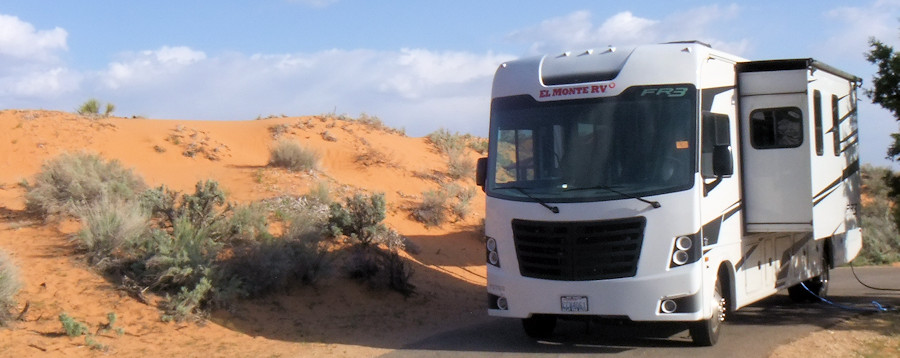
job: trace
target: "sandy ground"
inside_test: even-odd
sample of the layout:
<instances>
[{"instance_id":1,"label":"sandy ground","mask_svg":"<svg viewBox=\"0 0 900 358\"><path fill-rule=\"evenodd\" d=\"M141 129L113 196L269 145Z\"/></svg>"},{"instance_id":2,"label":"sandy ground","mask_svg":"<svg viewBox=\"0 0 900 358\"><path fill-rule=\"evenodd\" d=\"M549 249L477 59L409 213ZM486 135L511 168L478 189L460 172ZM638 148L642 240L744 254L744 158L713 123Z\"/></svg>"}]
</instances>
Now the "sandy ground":
<instances>
[{"instance_id":1,"label":"sandy ground","mask_svg":"<svg viewBox=\"0 0 900 358\"><path fill-rule=\"evenodd\" d=\"M446 175L448 162L423 138L410 138L356 122L320 117L291 117L235 122L111 118L91 119L65 112L0 110L0 245L20 268L24 285L17 298L22 316L10 329L0 329L0 357L50 356L149 356L210 357L377 356L437 333L486 320L484 301L485 270L480 228L484 210L481 190L472 201L471 216L440 228L428 228L410 218L410 207L421 200L423 191L440 189L451 182ZM264 298L242 302L228 311L214 311L209 320L199 323L162 323L159 309L128 296L88 266L70 237L80 228L75 221L45 222L25 214L23 181L31 181L43 162L62 153L82 150L97 153L108 159L116 159L142 176L150 186L166 185L178 191L190 192L198 180L215 179L225 188L231 201L248 202L287 194L301 195L318 182L327 182L335 198L360 191L385 193L388 204L387 225L411 240L418 250L405 256L416 270L412 280L418 291L408 299L392 291L374 291L334 274L315 287L301 286ZM312 173L293 173L267 166L269 148L277 138L295 140L320 152L321 169ZM100 332L95 339L106 350L89 349L83 337L71 338L64 334L58 316L64 312L96 329L107 321L107 313L114 312L124 333ZM823 352L786 348L775 356L797 356ZM857 334L855 329L817 332L830 340L835 334ZM460 180L457 185L473 187L472 180ZM473 163L478 154L469 152Z\"/></svg>"},{"instance_id":2,"label":"sandy ground","mask_svg":"<svg viewBox=\"0 0 900 358\"><path fill-rule=\"evenodd\" d=\"M483 193L473 199L470 218L438 228L428 228L409 218L409 207L420 200L425 190L437 190L451 181L445 177L447 162L424 138L409 138L358 123L318 117L274 118L254 121L228 122L110 118L94 120L63 112L6 110L0 113L0 246L20 268L24 286L17 298L20 311L28 304L28 312L10 329L0 331L0 356L91 356L111 354L118 356L370 356L386 352L418 339L483 318L485 271L479 231L483 209ZM116 159L143 177L150 186L166 185L178 191L192 192L195 182L212 178L220 182L232 201L247 202L288 194L301 195L318 182L327 182L336 198L358 191L386 193L389 216L385 223L415 243L417 254L407 255L415 271L412 282L418 288L409 299L390 291L375 291L334 274L315 287L299 286L284 293L242 303L228 311L216 311L205 324L160 322L160 310L129 297L88 266L70 238L79 228L78 222L45 223L25 214L24 191L20 183L33 179L42 162L63 153L82 150L97 153L108 159ZM321 153L320 171L300 174L266 166L274 139L292 139ZM109 351L90 350L83 339L65 337L58 316L63 311L95 328L107 322L107 313L114 312L125 335L106 332L96 337ZM456 182L462 186L474 186L471 180Z\"/></svg>"}]
</instances>

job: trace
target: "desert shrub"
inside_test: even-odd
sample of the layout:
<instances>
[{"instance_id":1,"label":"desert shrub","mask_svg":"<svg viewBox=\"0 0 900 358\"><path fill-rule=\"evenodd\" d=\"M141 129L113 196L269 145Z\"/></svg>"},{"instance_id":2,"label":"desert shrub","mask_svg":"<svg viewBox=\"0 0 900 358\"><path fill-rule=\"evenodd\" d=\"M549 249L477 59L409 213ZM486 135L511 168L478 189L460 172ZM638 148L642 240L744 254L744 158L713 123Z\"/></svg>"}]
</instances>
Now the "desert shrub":
<instances>
[{"instance_id":1,"label":"desert shrub","mask_svg":"<svg viewBox=\"0 0 900 358\"><path fill-rule=\"evenodd\" d=\"M270 157L269 164L276 167L280 167L295 171L315 170L318 166L319 156L315 151L305 148L293 141L285 140L279 140L270 151Z\"/></svg>"},{"instance_id":2,"label":"desert shrub","mask_svg":"<svg viewBox=\"0 0 900 358\"><path fill-rule=\"evenodd\" d=\"M269 126L268 129L271 134L273 138L277 139L279 138L283 135L290 132L290 125L283 123L281 124Z\"/></svg>"},{"instance_id":3,"label":"desert shrub","mask_svg":"<svg viewBox=\"0 0 900 358\"><path fill-rule=\"evenodd\" d=\"M386 261L386 266L388 285L390 288L406 296L408 296L414 293L415 287L410 281L413 275L414 271L407 261L403 260L397 251L392 250L387 254Z\"/></svg>"},{"instance_id":4,"label":"desert shrub","mask_svg":"<svg viewBox=\"0 0 900 358\"><path fill-rule=\"evenodd\" d=\"M332 204L331 190L326 182L318 182L303 196L313 202L328 205Z\"/></svg>"},{"instance_id":5,"label":"desert shrub","mask_svg":"<svg viewBox=\"0 0 900 358\"><path fill-rule=\"evenodd\" d=\"M464 219L470 212L470 204L475 195L475 188L471 187L462 187L452 183L447 189L456 200L450 204L450 212L459 220Z\"/></svg>"},{"instance_id":6,"label":"desert shrub","mask_svg":"<svg viewBox=\"0 0 900 358\"><path fill-rule=\"evenodd\" d=\"M863 248L853 263L860 264L882 264L900 261L900 237L895 220L894 205L889 198L889 188L886 182L892 175L890 169L862 165L861 170L862 191L864 199L860 214L861 218L861 225L863 232Z\"/></svg>"},{"instance_id":7,"label":"desert shrub","mask_svg":"<svg viewBox=\"0 0 900 358\"><path fill-rule=\"evenodd\" d=\"M80 214L82 226L76 237L82 246L87 250L90 262L94 264L101 264L111 259L116 260L115 252L125 245L129 245L139 241L149 228L149 217L137 202L104 199L82 209Z\"/></svg>"},{"instance_id":8,"label":"desert shrub","mask_svg":"<svg viewBox=\"0 0 900 358\"><path fill-rule=\"evenodd\" d=\"M212 283L206 277L202 277L190 290L187 286L181 286L179 292L173 297L171 297L163 303L163 308L165 312L162 318L165 321L182 321L188 318L195 317L202 314L201 308L202 304L206 301L212 288Z\"/></svg>"},{"instance_id":9,"label":"desert shrub","mask_svg":"<svg viewBox=\"0 0 900 358\"><path fill-rule=\"evenodd\" d=\"M221 211L217 209L225 204L226 200L226 195L215 180L208 180L203 182L198 182L195 186L195 192L191 195L183 195L181 201L179 216L188 219L195 227L207 227L213 224L213 222L221 218Z\"/></svg>"},{"instance_id":10,"label":"desert shrub","mask_svg":"<svg viewBox=\"0 0 900 358\"><path fill-rule=\"evenodd\" d=\"M91 98L86 101L77 109L77 113L83 115L94 115L99 114L100 108L100 103L97 99Z\"/></svg>"},{"instance_id":11,"label":"desert shrub","mask_svg":"<svg viewBox=\"0 0 900 358\"><path fill-rule=\"evenodd\" d=\"M457 133L452 133L446 129L442 128L427 135L428 140L431 142L440 153L448 153L453 150L460 150L466 147L466 141L464 137Z\"/></svg>"},{"instance_id":12,"label":"desert shrub","mask_svg":"<svg viewBox=\"0 0 900 358\"><path fill-rule=\"evenodd\" d=\"M77 108L76 111L78 114L86 116L96 117L100 116L101 102L94 98L91 98L86 101ZM115 105L111 103L106 103L103 115L108 116L112 114L115 109Z\"/></svg>"},{"instance_id":13,"label":"desert shrub","mask_svg":"<svg viewBox=\"0 0 900 358\"><path fill-rule=\"evenodd\" d=\"M397 250L385 250L376 246L368 245L357 245L351 248L350 256L346 263L344 268L349 277L357 280L368 285L372 288L386 287L408 296L414 292L415 286L410 283L413 271L410 265L401 258Z\"/></svg>"},{"instance_id":14,"label":"desert shrub","mask_svg":"<svg viewBox=\"0 0 900 358\"><path fill-rule=\"evenodd\" d=\"M328 227L332 236L346 235L364 245L378 240L380 235L386 232L386 228L382 223L386 215L386 202L383 194L379 193L371 195L358 194L345 199L344 205L335 202L330 205L330 214L328 222Z\"/></svg>"},{"instance_id":15,"label":"desert shrub","mask_svg":"<svg viewBox=\"0 0 900 358\"><path fill-rule=\"evenodd\" d=\"M445 206L448 198L446 194L442 191L429 190L423 193L423 202L413 209L412 215L416 220L425 224L428 226L439 226L443 224L447 221L447 211Z\"/></svg>"},{"instance_id":16,"label":"desert shrub","mask_svg":"<svg viewBox=\"0 0 900 358\"><path fill-rule=\"evenodd\" d=\"M248 205L241 205L232 208L230 217L226 220L222 220L217 231L223 234L222 242L245 242L266 239L270 237L268 229L268 212L262 204L253 203Z\"/></svg>"},{"instance_id":17,"label":"desert shrub","mask_svg":"<svg viewBox=\"0 0 900 358\"><path fill-rule=\"evenodd\" d=\"M75 337L83 335L89 334L89 330L88 326L84 323L77 320L67 314L68 313L62 312L58 317L63 327L65 334L70 337Z\"/></svg>"},{"instance_id":18,"label":"desert shrub","mask_svg":"<svg viewBox=\"0 0 900 358\"><path fill-rule=\"evenodd\" d=\"M122 167L117 160L105 162L98 154L76 153L74 154L64 154L43 164L40 172L36 175L34 184L29 186L26 195L26 205L28 210L46 216L62 214L77 215L76 205L90 206L104 198L110 200L128 200L135 197L145 186L142 179L130 170Z\"/></svg>"},{"instance_id":19,"label":"desert shrub","mask_svg":"<svg viewBox=\"0 0 900 358\"><path fill-rule=\"evenodd\" d=\"M464 149L451 148L447 153L448 159L448 176L453 179L456 180L464 178L474 177L475 169L474 162L472 162L466 154Z\"/></svg>"},{"instance_id":20,"label":"desert shrub","mask_svg":"<svg viewBox=\"0 0 900 358\"><path fill-rule=\"evenodd\" d=\"M144 282L150 283L151 287L161 290L179 289L185 286L193 286L210 274L210 270L223 245L209 235L209 227L197 227L185 218L180 218L173 224L173 232L169 234L162 230L155 230L150 239L145 242L146 252L145 256L141 261L143 265L140 271L144 277Z\"/></svg>"},{"instance_id":21,"label":"desert shrub","mask_svg":"<svg viewBox=\"0 0 900 358\"><path fill-rule=\"evenodd\" d=\"M468 147L472 149L478 153L483 155L487 153L489 144L487 139L481 138L473 138L468 142Z\"/></svg>"},{"instance_id":22,"label":"desert shrub","mask_svg":"<svg viewBox=\"0 0 900 358\"><path fill-rule=\"evenodd\" d=\"M4 252L0 250L0 327L5 326L12 318L11 312L16 306L15 297L21 287L21 283L18 268L12 262L8 255Z\"/></svg>"}]
</instances>

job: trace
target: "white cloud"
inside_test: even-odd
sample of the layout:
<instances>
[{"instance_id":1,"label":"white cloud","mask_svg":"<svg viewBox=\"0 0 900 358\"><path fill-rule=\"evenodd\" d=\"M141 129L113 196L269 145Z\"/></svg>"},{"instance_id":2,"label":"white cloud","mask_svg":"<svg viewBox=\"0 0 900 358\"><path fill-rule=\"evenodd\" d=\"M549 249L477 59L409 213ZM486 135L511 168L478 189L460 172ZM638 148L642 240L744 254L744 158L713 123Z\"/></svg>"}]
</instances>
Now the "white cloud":
<instances>
[{"instance_id":1,"label":"white cloud","mask_svg":"<svg viewBox=\"0 0 900 358\"><path fill-rule=\"evenodd\" d=\"M597 26L594 21L592 13L585 10L577 11L565 16L548 19L535 26L512 32L508 37L511 41L530 43L530 53L535 54L552 53L561 51L603 47L608 45L625 47L641 44L688 40L697 40L709 43L718 48L739 54L745 51L749 45L749 40L739 39L735 41L727 41L713 36L715 27L724 24L738 15L740 8L736 5L723 6L713 5L679 12L658 20L640 17L629 11L620 12L605 19Z\"/></svg>"},{"instance_id":2,"label":"white cloud","mask_svg":"<svg viewBox=\"0 0 900 358\"><path fill-rule=\"evenodd\" d=\"M67 32L59 27L49 30L38 31L29 23L22 21L17 17L8 15L0 14L0 59L7 59L11 58L22 60L52 61L56 59L56 52L67 49L66 41L67 37Z\"/></svg>"},{"instance_id":3,"label":"white cloud","mask_svg":"<svg viewBox=\"0 0 900 358\"><path fill-rule=\"evenodd\" d=\"M409 135L423 135L443 126L457 130L485 130L489 105L490 87L493 74L499 64L513 57L504 55L418 49L404 49L397 51L351 50L330 50L311 53L245 55L232 53L209 56L200 51L185 47L166 47L156 50L124 54L122 60L110 63L106 69L89 75L84 87L95 87L96 96L115 103L120 110L156 118L221 119L248 119L273 114L305 115L330 112L337 108L338 112L353 115L363 112L380 116L388 125L406 128Z\"/></svg>"},{"instance_id":4,"label":"white cloud","mask_svg":"<svg viewBox=\"0 0 900 358\"><path fill-rule=\"evenodd\" d=\"M67 32L59 27L49 30L37 30L32 24L22 21L18 17L0 14L0 95L18 98L39 96L48 97L54 97L73 90L78 87L79 76L66 68L60 61L58 54L63 51L67 50Z\"/></svg>"},{"instance_id":5,"label":"white cloud","mask_svg":"<svg viewBox=\"0 0 900 358\"><path fill-rule=\"evenodd\" d=\"M165 46L157 50L123 54L126 60L111 63L106 72L100 75L105 85L113 89L123 86L165 81L169 76L178 75L182 70L206 59L205 53L193 50L187 47L171 47Z\"/></svg>"}]
</instances>

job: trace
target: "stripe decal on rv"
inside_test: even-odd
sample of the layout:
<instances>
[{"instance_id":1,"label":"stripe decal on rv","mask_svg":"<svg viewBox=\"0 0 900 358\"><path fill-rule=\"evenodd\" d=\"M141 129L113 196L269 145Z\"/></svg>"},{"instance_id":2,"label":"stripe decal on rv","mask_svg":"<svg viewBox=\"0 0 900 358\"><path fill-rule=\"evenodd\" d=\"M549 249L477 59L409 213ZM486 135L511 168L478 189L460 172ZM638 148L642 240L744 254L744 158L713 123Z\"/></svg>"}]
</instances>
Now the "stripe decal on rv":
<instances>
[{"instance_id":1,"label":"stripe decal on rv","mask_svg":"<svg viewBox=\"0 0 900 358\"><path fill-rule=\"evenodd\" d=\"M829 195L836 190L838 185L859 171L859 160L857 159L843 170L842 176L836 179L824 189L814 196L813 206L818 205L822 201Z\"/></svg>"},{"instance_id":2,"label":"stripe decal on rv","mask_svg":"<svg viewBox=\"0 0 900 358\"><path fill-rule=\"evenodd\" d=\"M738 212L742 208L742 203L739 201L731 205L723 214L707 223L703 225L701 230L702 240L702 245L705 246L713 245L718 242L721 225L722 223L730 218Z\"/></svg>"}]
</instances>

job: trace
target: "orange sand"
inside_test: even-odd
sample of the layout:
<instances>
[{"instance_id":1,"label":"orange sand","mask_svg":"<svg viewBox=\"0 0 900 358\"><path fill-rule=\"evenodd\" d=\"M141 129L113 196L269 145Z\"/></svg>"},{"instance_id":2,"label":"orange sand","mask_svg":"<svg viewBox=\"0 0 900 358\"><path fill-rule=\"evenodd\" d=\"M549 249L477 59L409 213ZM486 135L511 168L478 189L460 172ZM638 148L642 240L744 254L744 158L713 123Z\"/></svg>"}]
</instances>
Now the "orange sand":
<instances>
[{"instance_id":1,"label":"orange sand","mask_svg":"<svg viewBox=\"0 0 900 358\"><path fill-rule=\"evenodd\" d=\"M411 138L368 127L357 122L318 117L293 117L235 122L111 118L91 119L65 112L0 110L0 246L19 267L24 285L17 298L19 312L29 305L22 321L14 322L10 329L0 329L0 357L48 356L338 356L372 356L388 352L425 337L486 318L484 299L485 271L480 229L484 202L481 190L472 201L471 214L465 220L430 229L410 219L410 207L421 200L422 192L447 186L447 161L424 138ZM23 181L31 181L43 162L62 153L84 150L118 160L144 178L150 187L164 184L178 191L192 192L196 182L214 178L225 188L231 201L246 202L288 194L301 195L318 182L327 182L335 198L359 191L385 193L388 204L387 225L410 239L420 250L407 256L416 272L412 279L418 293L408 298L390 291L372 291L335 273L315 287L297 286L287 292L241 303L229 311L216 311L206 323L163 323L159 310L124 294L86 264L69 238L80 228L78 222L45 223L25 214ZM278 137L295 140L321 153L320 169L312 174L291 172L266 166L276 126L286 130ZM106 322L106 314L114 311L125 334L101 333L95 339L109 351L90 350L83 337L69 338L63 332L58 316L63 311L95 328ZM472 187L472 180L459 180L457 184ZM184 151L195 151L194 157L185 156ZM325 140L325 132L337 141ZM472 162L479 155L470 151Z\"/></svg>"}]
</instances>

